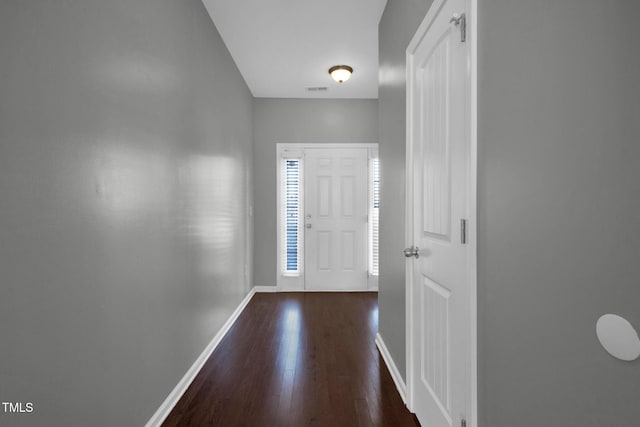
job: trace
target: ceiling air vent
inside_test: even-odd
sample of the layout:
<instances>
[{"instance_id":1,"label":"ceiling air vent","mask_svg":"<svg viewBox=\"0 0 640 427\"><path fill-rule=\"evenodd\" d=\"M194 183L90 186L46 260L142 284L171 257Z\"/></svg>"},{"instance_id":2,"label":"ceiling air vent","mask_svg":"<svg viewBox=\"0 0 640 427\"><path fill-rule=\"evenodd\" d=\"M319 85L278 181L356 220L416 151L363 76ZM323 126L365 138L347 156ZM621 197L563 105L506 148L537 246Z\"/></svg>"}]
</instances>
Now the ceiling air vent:
<instances>
[{"instance_id":1,"label":"ceiling air vent","mask_svg":"<svg viewBox=\"0 0 640 427\"><path fill-rule=\"evenodd\" d=\"M326 92L328 89L328 87L324 87L319 86L315 87L306 87L306 91L309 92Z\"/></svg>"}]
</instances>

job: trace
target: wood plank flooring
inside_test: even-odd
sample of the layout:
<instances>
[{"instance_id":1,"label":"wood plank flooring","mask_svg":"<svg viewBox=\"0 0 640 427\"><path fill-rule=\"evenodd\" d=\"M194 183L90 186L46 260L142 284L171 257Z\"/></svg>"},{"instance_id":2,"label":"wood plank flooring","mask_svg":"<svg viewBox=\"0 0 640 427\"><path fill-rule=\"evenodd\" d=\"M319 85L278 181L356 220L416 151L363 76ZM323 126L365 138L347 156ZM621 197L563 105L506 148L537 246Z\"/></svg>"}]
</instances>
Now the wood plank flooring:
<instances>
[{"instance_id":1,"label":"wood plank flooring","mask_svg":"<svg viewBox=\"0 0 640 427\"><path fill-rule=\"evenodd\" d=\"M346 426L420 426L413 415L405 407L374 342L378 326L377 293L259 293L255 295L163 424L167 427L178 426Z\"/></svg>"}]
</instances>

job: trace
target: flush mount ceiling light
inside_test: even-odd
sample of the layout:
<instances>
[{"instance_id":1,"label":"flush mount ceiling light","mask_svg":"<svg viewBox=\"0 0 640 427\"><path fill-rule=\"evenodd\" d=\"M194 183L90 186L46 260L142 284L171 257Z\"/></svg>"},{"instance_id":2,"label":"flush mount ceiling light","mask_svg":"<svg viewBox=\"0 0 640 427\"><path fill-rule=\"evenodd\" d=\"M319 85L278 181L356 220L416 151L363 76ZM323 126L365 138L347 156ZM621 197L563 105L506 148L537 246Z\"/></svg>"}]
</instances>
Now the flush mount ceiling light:
<instances>
[{"instance_id":1,"label":"flush mount ceiling light","mask_svg":"<svg viewBox=\"0 0 640 427\"><path fill-rule=\"evenodd\" d=\"M331 76L336 82L341 83L349 79L353 71L352 67L345 65L338 65L331 67L328 71Z\"/></svg>"}]
</instances>

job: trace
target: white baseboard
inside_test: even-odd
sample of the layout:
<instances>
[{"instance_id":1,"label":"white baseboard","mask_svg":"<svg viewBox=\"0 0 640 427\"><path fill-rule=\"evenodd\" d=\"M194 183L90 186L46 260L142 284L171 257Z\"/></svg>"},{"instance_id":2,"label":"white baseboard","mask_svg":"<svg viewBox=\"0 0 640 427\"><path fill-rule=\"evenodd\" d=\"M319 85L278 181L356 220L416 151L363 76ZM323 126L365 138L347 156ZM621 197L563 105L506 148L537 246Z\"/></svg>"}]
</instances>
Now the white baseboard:
<instances>
[{"instance_id":1,"label":"white baseboard","mask_svg":"<svg viewBox=\"0 0 640 427\"><path fill-rule=\"evenodd\" d=\"M378 292L377 282L375 286L369 286L365 289L320 289L316 290L312 289L306 289L298 287L277 286L255 286L254 289L258 292L277 292L275 293L287 292L347 292L351 293L356 292Z\"/></svg>"},{"instance_id":2,"label":"white baseboard","mask_svg":"<svg viewBox=\"0 0 640 427\"><path fill-rule=\"evenodd\" d=\"M254 289L256 293L273 293L277 292L277 287L275 286L254 286L253 290Z\"/></svg>"},{"instance_id":3,"label":"white baseboard","mask_svg":"<svg viewBox=\"0 0 640 427\"><path fill-rule=\"evenodd\" d=\"M375 342L389 371L399 393L405 405L407 404L406 393L406 386L398 369L380 334L378 332L376 335Z\"/></svg>"},{"instance_id":4,"label":"white baseboard","mask_svg":"<svg viewBox=\"0 0 640 427\"><path fill-rule=\"evenodd\" d=\"M302 292L343 292L350 293L369 292L377 292L377 290L367 289L337 289L315 290L310 289L301 291Z\"/></svg>"},{"instance_id":5,"label":"white baseboard","mask_svg":"<svg viewBox=\"0 0 640 427\"><path fill-rule=\"evenodd\" d=\"M171 392L148 422L146 423L145 427L158 427L161 425L185 392L203 366L247 305L256 292L274 292L260 289L263 288L272 288L268 287L254 287L241 302L211 341Z\"/></svg>"}]
</instances>

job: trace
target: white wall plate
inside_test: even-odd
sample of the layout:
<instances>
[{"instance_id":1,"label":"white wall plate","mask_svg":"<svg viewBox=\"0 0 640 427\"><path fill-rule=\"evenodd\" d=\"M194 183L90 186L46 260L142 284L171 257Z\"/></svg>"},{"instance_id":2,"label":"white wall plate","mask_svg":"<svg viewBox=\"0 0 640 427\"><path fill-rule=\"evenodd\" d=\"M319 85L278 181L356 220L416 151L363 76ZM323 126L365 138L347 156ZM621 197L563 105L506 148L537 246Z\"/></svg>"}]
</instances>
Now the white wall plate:
<instances>
[{"instance_id":1,"label":"white wall plate","mask_svg":"<svg viewBox=\"0 0 640 427\"><path fill-rule=\"evenodd\" d=\"M597 336L600 342L607 352L618 359L626 361L632 361L636 359L640 356L640 339L636 331L630 323L625 319L617 315L611 314L605 314L598 319L596 327Z\"/></svg>"}]
</instances>

